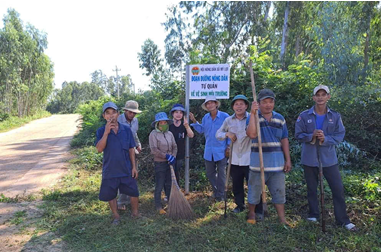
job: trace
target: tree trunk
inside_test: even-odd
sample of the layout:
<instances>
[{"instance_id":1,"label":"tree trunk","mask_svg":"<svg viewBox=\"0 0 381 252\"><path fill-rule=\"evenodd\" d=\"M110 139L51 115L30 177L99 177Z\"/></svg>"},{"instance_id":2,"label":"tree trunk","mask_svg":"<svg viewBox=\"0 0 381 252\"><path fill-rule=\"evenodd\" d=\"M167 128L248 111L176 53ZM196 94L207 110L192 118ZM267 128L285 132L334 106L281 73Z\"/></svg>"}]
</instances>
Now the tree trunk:
<instances>
[{"instance_id":1,"label":"tree trunk","mask_svg":"<svg viewBox=\"0 0 381 252\"><path fill-rule=\"evenodd\" d=\"M284 20L283 31L281 47L280 60L282 65L282 69L285 69L285 57L287 44L288 34L288 19L290 8L290 3L288 0L286 3L285 15Z\"/></svg>"}]
</instances>

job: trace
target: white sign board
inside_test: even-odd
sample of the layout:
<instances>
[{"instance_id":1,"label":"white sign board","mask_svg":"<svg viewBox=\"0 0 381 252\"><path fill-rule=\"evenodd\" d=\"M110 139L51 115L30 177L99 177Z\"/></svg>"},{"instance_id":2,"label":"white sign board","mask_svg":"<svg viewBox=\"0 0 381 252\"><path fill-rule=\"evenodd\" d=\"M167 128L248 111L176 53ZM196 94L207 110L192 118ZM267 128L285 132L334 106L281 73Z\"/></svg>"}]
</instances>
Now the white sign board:
<instances>
[{"instance_id":1,"label":"white sign board","mask_svg":"<svg viewBox=\"0 0 381 252\"><path fill-rule=\"evenodd\" d=\"M189 99L205 99L209 95L214 95L218 99L229 99L230 70L229 64L208 64L206 65L190 65L189 68Z\"/></svg>"}]
</instances>

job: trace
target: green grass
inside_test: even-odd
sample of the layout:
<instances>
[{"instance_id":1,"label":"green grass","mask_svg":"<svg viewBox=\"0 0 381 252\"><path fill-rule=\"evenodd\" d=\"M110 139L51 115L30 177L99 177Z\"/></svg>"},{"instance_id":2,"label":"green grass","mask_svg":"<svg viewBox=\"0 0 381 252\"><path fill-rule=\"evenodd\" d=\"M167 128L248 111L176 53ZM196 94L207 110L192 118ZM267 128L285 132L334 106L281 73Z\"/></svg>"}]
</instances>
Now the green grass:
<instances>
[{"instance_id":1,"label":"green grass","mask_svg":"<svg viewBox=\"0 0 381 252\"><path fill-rule=\"evenodd\" d=\"M305 186L302 181L302 173L299 169L294 171L287 177L287 194L286 213L288 221L292 224L292 228L279 225L273 204L269 203L269 217L256 225L250 225L245 222L245 213L231 214L225 219L223 215L224 211L224 203L214 203L209 197L209 191L191 193L188 199L196 215L195 219L191 221L174 221L158 214L154 211L153 192L153 184L141 177L139 181L140 197L139 209L144 218L131 220L129 208L126 212L121 211L121 226L110 226L111 214L107 203L98 200L98 195L101 177L100 167L95 170L88 170L76 160L72 165L71 170L55 190L44 190L43 203L44 214L37 226L38 230L52 231L65 242L69 250L76 251L381 251L380 199L375 199L371 201L358 197L355 202L351 196L347 207L350 217L361 230L356 233L352 233L334 224L332 201L330 191L326 188L326 208L329 213L327 220L327 232L322 234L320 225L305 221L308 209L307 204ZM228 210L234 209L233 196L229 193ZM36 234L35 239L40 239Z\"/></svg>"},{"instance_id":2,"label":"green grass","mask_svg":"<svg viewBox=\"0 0 381 252\"><path fill-rule=\"evenodd\" d=\"M25 118L20 118L16 116L10 116L7 120L0 122L0 133L8 131L21 126L25 124L30 122L30 121L46 117L49 117L51 114L49 112L45 111L40 111L38 112L32 116L24 117Z\"/></svg>"}]
</instances>

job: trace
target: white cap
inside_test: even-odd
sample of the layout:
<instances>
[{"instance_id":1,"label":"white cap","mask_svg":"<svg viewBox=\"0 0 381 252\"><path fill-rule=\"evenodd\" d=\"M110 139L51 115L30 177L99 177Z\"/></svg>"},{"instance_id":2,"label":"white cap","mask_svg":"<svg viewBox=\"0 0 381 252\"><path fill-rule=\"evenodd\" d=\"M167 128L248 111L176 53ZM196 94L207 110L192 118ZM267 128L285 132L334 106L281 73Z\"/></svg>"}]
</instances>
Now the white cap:
<instances>
[{"instance_id":1,"label":"white cap","mask_svg":"<svg viewBox=\"0 0 381 252\"><path fill-rule=\"evenodd\" d=\"M320 90L325 90L328 95L330 92L328 86L324 85L318 85L318 86L314 88L313 95L317 95L315 94Z\"/></svg>"}]
</instances>

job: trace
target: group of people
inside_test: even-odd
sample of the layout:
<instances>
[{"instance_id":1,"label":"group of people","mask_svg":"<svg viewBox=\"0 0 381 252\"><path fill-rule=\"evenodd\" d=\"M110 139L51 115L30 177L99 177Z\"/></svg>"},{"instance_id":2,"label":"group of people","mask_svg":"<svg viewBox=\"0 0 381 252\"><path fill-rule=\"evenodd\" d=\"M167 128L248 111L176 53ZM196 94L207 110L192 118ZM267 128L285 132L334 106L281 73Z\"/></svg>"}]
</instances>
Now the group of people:
<instances>
[{"instance_id":1,"label":"group of people","mask_svg":"<svg viewBox=\"0 0 381 252\"><path fill-rule=\"evenodd\" d=\"M189 112L189 118L193 123L189 125L186 119L184 105L174 104L170 112L172 119L164 112L157 113L152 124L153 129L149 136L149 146L154 157L155 183L154 201L156 210L161 214L166 213L162 205L161 193L164 188L165 199L169 200L171 187L170 165L174 168L178 183L185 156L185 138L194 136L193 129L206 137L204 154L206 174L213 191L213 196L216 201L223 201L225 197L226 165L230 161L235 205L234 213L242 212L246 209L244 182L248 185L247 201L248 205L247 223L254 224L263 218L261 169L260 154L263 158L264 178L281 223L287 224L284 207L286 201L285 174L292 170L286 121L282 115L274 111L276 96L272 90L264 89L259 92L257 102L251 102L250 114L248 110L250 103L245 95L236 95L231 102L231 107L234 112L231 116L219 110L221 103L213 96L207 96L201 107L208 112L199 123L193 114ZM347 214L344 193L344 189L339 170L335 146L344 139L345 130L339 113L329 108L327 104L331 96L329 88L323 84L314 88L312 97L315 104L309 109L300 114L295 125L295 137L302 145L302 156L301 161L307 186L307 196L309 207L308 221L317 222L320 216L318 207L317 188L318 184L319 162L323 167L323 173L332 191L335 217L337 223L349 230L356 230L355 224L351 223ZM133 217L139 216L138 209L138 198L139 194L136 181L138 174L135 153L141 152L141 145L137 136L138 124L135 114L142 112L138 109L138 102L128 100L124 108L124 114L118 115L118 108L114 103L108 102L103 105L103 116L107 124L97 130L96 149L100 152L104 151L102 181L99 197L101 201L108 201L113 215L113 223L117 224L121 221L117 209L125 209L127 194L129 198ZM262 153L259 149L257 124L260 128Z\"/></svg>"}]
</instances>

